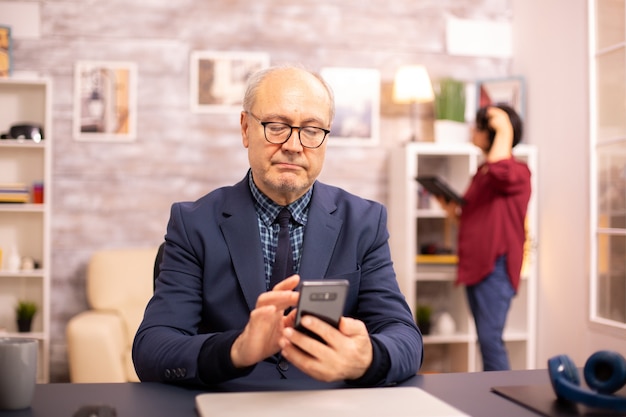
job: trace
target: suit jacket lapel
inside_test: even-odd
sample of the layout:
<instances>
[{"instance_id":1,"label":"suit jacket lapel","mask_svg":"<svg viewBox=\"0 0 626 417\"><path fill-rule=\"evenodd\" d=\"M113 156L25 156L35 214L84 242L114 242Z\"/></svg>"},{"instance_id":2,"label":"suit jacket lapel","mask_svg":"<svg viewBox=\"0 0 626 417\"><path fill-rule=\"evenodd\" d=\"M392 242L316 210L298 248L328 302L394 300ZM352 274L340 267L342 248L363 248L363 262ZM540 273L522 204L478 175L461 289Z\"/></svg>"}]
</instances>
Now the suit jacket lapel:
<instances>
[{"instance_id":1,"label":"suit jacket lapel","mask_svg":"<svg viewBox=\"0 0 626 417\"><path fill-rule=\"evenodd\" d=\"M264 261L260 241L257 237L259 233L256 213L248 186L246 176L244 180L234 186L233 191L224 201L223 215L224 219L220 226L230 253L238 281L250 310L254 309L258 296L266 291ZM312 279L323 278L326 274L343 221L333 215L336 209L336 205L329 188L323 184L316 182L311 202L306 229L304 235L300 268L300 274L303 278ZM255 230L252 235L256 238L251 239L250 230Z\"/></svg>"},{"instance_id":2,"label":"suit jacket lapel","mask_svg":"<svg viewBox=\"0 0 626 417\"><path fill-rule=\"evenodd\" d=\"M224 219L220 226L227 246L228 246L236 276L250 310L254 309L258 296L266 291L263 253L261 247L256 213L248 186L246 176L244 180L234 186L233 191L224 202L223 215ZM250 230L254 231L251 236Z\"/></svg>"},{"instance_id":3,"label":"suit jacket lapel","mask_svg":"<svg viewBox=\"0 0 626 417\"><path fill-rule=\"evenodd\" d=\"M333 215L336 209L336 205L328 187L316 181L314 188L306 229L304 235L300 268L300 274L303 279L317 279L322 278L326 275L331 259L343 222L342 220Z\"/></svg>"}]
</instances>

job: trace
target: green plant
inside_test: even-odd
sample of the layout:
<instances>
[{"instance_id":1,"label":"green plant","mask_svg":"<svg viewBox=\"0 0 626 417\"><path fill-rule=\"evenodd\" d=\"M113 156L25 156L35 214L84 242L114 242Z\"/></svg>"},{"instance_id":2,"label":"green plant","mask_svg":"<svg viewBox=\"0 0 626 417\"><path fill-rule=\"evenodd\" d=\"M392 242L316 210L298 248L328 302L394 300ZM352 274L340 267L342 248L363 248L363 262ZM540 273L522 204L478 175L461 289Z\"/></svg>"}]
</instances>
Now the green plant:
<instances>
[{"instance_id":1,"label":"green plant","mask_svg":"<svg viewBox=\"0 0 626 417\"><path fill-rule=\"evenodd\" d=\"M38 307L35 302L22 300L18 302L15 310L16 314L18 320L31 320L38 311Z\"/></svg>"},{"instance_id":2,"label":"green plant","mask_svg":"<svg viewBox=\"0 0 626 417\"><path fill-rule=\"evenodd\" d=\"M432 314L432 307L428 305L419 305L416 310L416 320L418 324L425 324L430 323L431 318Z\"/></svg>"},{"instance_id":3,"label":"green plant","mask_svg":"<svg viewBox=\"0 0 626 417\"><path fill-rule=\"evenodd\" d=\"M432 311L432 307L428 305L418 305L416 309L416 321L419 328L423 335L427 335L430 334L431 322Z\"/></svg>"},{"instance_id":4,"label":"green plant","mask_svg":"<svg viewBox=\"0 0 626 417\"><path fill-rule=\"evenodd\" d=\"M436 119L441 120L448 120L460 122L465 122L465 83L461 81L450 78L445 78L440 80L435 87L436 91L435 98L435 105Z\"/></svg>"}]
</instances>

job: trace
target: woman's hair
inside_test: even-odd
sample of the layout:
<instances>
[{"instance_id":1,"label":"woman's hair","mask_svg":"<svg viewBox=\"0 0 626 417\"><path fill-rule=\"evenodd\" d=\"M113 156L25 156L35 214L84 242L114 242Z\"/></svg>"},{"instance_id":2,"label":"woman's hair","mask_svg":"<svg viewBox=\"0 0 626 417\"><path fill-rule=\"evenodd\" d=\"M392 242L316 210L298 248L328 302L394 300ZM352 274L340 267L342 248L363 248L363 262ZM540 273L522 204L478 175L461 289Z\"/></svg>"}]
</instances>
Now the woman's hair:
<instances>
[{"instance_id":1,"label":"woman's hair","mask_svg":"<svg viewBox=\"0 0 626 417\"><path fill-rule=\"evenodd\" d=\"M513 130L513 136L512 147L514 147L521 142L523 131L523 123L520 116L517 113L511 106L503 103L499 103L491 105L485 106L479 109L476 115L476 129L480 131L487 131L490 144L489 149L492 146L495 138L495 130L489 127L489 122L487 112L488 107L496 107L506 112L509 117Z\"/></svg>"}]
</instances>

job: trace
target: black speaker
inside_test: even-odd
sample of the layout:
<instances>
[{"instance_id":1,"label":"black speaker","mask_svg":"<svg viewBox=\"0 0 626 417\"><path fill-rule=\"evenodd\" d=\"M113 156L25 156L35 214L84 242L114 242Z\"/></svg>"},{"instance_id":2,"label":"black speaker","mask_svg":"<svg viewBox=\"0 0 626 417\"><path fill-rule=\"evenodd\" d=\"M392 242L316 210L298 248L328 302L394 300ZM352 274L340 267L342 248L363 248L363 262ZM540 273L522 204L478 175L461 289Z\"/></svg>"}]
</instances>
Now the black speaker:
<instances>
[{"instance_id":1,"label":"black speaker","mask_svg":"<svg viewBox=\"0 0 626 417\"><path fill-rule=\"evenodd\" d=\"M577 369L573 361L567 355L559 355L548 359L548 370L553 390L559 399L579 403L592 408L598 408L621 412L626 412L626 397L611 394L623 387L626 382L626 359L617 352L603 350L592 354L585 363L584 370L585 381L590 389L586 389L580 386L580 380Z\"/></svg>"}]
</instances>

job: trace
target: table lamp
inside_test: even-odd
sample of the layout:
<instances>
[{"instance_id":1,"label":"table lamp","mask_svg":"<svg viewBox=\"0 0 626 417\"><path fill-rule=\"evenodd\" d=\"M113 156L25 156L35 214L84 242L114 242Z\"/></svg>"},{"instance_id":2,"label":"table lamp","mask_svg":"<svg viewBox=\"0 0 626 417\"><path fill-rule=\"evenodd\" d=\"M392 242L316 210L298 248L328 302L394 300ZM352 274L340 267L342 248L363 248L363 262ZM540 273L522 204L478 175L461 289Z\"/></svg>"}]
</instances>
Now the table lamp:
<instances>
[{"instance_id":1,"label":"table lamp","mask_svg":"<svg viewBox=\"0 0 626 417\"><path fill-rule=\"evenodd\" d=\"M424 118L429 123L432 133L434 118L434 108L430 111L418 115L418 103L432 103L435 97L429 75L425 67L421 65L400 66L395 75L392 97L393 101L400 104L411 104L410 113L411 124L413 129L412 140L432 140L432 135L424 135L425 126L421 125ZM421 128L416 127L419 123Z\"/></svg>"}]
</instances>

